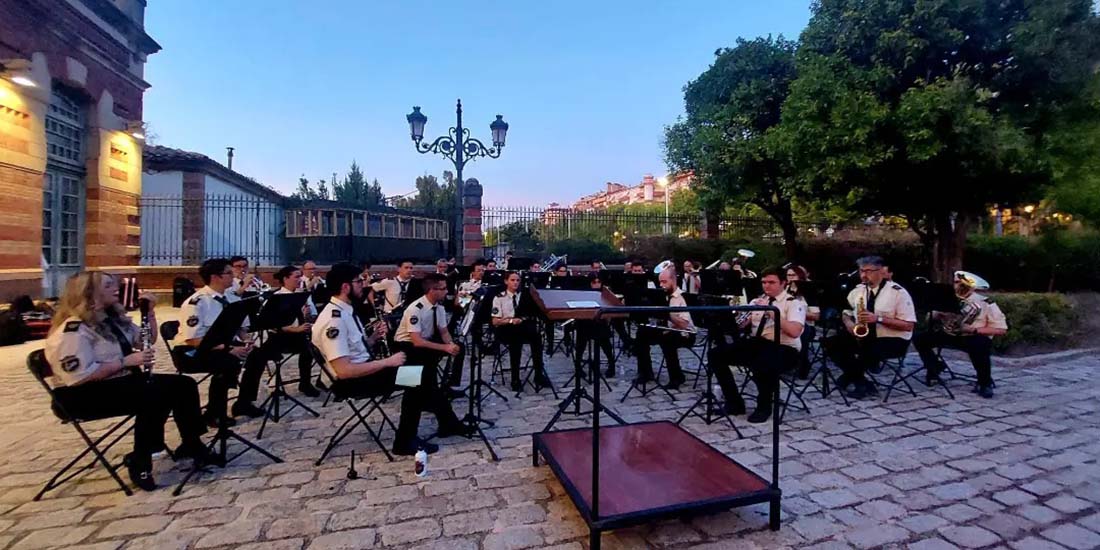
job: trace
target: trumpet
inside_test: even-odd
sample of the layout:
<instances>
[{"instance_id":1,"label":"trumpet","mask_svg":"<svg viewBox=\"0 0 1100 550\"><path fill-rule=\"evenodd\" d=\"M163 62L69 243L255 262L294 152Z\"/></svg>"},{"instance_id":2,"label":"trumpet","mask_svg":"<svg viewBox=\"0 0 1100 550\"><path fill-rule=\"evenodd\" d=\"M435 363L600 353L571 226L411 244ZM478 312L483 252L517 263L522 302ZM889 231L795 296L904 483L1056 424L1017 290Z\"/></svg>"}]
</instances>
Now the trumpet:
<instances>
[{"instance_id":1,"label":"trumpet","mask_svg":"<svg viewBox=\"0 0 1100 550\"><path fill-rule=\"evenodd\" d=\"M751 311L744 311L737 314L736 321L737 325L740 326L746 322L751 319L751 315L755 312ZM762 299L767 297L767 294L762 294L756 299ZM738 302L740 297L734 297ZM734 300L731 298L731 305ZM752 305L751 302L748 302L749 305Z\"/></svg>"},{"instance_id":2,"label":"trumpet","mask_svg":"<svg viewBox=\"0 0 1100 550\"><path fill-rule=\"evenodd\" d=\"M867 312L865 296L861 295L857 303L855 311L855 320L856 322L852 330L853 335L857 338L863 338L869 335L869 328L868 324L859 320L862 313Z\"/></svg>"}]
</instances>

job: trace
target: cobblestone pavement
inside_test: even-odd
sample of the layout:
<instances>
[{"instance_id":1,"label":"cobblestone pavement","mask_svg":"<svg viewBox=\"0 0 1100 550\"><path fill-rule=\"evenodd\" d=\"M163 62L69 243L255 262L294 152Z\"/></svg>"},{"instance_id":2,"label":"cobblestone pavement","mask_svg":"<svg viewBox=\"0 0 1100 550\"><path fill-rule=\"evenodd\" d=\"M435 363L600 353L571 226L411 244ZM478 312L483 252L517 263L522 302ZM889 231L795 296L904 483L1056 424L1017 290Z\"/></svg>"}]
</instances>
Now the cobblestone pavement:
<instances>
[{"instance_id":1,"label":"cobblestone pavement","mask_svg":"<svg viewBox=\"0 0 1100 550\"><path fill-rule=\"evenodd\" d=\"M32 503L31 499L43 482L80 447L77 434L50 415L45 396L22 365L30 344L0 351L0 549L60 547L108 549L237 548L292 549L367 548L513 549L526 548L583 549L587 544L587 529L548 466L531 467L529 434L547 423L557 402L549 393L486 403L486 415L498 424L488 431L503 459L490 463L480 440L445 439L425 478L414 477L410 459L389 462L360 434L349 437L323 465L313 465L328 437L349 412L340 404L326 406L317 419L296 411L280 423L269 425L262 443L287 461L274 465L254 453L193 483L177 498L166 486L181 479L184 469L164 457L155 464L160 490L126 497L99 468ZM809 399L812 413L790 412L781 437L782 530L767 531L767 505L621 530L603 535L604 548L1071 548L1100 548L1100 359L1094 354L1026 366L996 365L997 398L983 401L957 381L954 402L938 390L918 389L918 398L900 395L887 403L863 401L846 408L838 397ZM746 438L738 440L729 428L688 420L687 429L767 477L770 448L768 432L737 419ZM613 380L615 410L630 421L675 419L697 395L684 390L673 401L659 391L618 405L628 374ZM345 479L348 455L354 447L362 456L358 480ZM559 353L550 364L553 378L561 384L571 369ZM252 438L260 423L248 422L239 431ZM428 432L435 420L426 414L420 433ZM582 420L565 420L561 427L583 426ZM128 439L111 453L119 457L129 445ZM157 368L170 372L164 356ZM169 442L178 441L170 423Z\"/></svg>"}]
</instances>

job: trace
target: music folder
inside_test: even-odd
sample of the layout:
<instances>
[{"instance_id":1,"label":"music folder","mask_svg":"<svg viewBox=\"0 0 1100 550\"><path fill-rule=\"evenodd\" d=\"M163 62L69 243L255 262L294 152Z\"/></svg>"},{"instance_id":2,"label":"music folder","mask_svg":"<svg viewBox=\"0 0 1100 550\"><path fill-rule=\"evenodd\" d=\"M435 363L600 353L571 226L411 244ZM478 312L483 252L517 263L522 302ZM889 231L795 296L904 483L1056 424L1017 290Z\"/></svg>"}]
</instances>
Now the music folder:
<instances>
[{"instance_id":1,"label":"music folder","mask_svg":"<svg viewBox=\"0 0 1100 550\"><path fill-rule=\"evenodd\" d=\"M252 331L269 330L277 330L292 324L300 317L302 308L310 296L308 292L291 292L293 293L272 294L261 307L251 328Z\"/></svg>"},{"instance_id":2,"label":"music folder","mask_svg":"<svg viewBox=\"0 0 1100 550\"><path fill-rule=\"evenodd\" d=\"M255 313L259 309L261 304L258 297L244 299L225 305L211 327L201 341L197 349L200 354L207 352L216 347L222 345L228 347L232 344L246 317Z\"/></svg>"}]
</instances>

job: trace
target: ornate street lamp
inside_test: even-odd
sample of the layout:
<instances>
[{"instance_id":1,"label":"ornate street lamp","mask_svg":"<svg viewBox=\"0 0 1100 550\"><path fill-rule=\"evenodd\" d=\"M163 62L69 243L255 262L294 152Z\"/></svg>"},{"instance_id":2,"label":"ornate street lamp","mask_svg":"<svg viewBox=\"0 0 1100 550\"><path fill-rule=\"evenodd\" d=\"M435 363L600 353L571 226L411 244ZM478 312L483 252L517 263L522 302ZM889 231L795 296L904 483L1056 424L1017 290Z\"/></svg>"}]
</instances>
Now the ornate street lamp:
<instances>
[{"instance_id":1,"label":"ornate street lamp","mask_svg":"<svg viewBox=\"0 0 1100 550\"><path fill-rule=\"evenodd\" d=\"M463 214L463 195L464 187L463 170L467 162L478 157L498 158L504 146L509 125L503 120L502 115L496 115L496 120L489 125L492 135L492 147L487 147L479 140L470 136L469 129L463 127L461 100L458 100L456 108L456 125L448 130L447 135L438 137L430 144L422 143L427 119L418 106L413 106L413 112L406 116L410 129L410 134L417 151L421 153L438 153L452 161L456 172L456 203L457 215L453 218L460 221ZM454 238L455 248L454 255L461 258L463 244L462 227L463 223L454 223Z\"/></svg>"}]
</instances>

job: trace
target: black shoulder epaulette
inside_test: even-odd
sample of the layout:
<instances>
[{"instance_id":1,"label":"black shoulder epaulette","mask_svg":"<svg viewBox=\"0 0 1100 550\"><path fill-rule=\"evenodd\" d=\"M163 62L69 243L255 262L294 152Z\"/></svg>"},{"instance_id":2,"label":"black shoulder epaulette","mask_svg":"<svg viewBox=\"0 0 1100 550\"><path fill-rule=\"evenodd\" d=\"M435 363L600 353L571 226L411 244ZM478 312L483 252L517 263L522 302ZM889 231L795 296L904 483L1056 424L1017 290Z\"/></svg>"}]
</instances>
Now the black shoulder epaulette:
<instances>
[{"instance_id":1,"label":"black shoulder epaulette","mask_svg":"<svg viewBox=\"0 0 1100 550\"><path fill-rule=\"evenodd\" d=\"M340 318L341 316L341 310L338 309L334 307L332 310L331 315L332 318Z\"/></svg>"},{"instance_id":2,"label":"black shoulder epaulette","mask_svg":"<svg viewBox=\"0 0 1100 550\"><path fill-rule=\"evenodd\" d=\"M894 290L903 290L903 288L898 284L895 283L891 285Z\"/></svg>"},{"instance_id":3,"label":"black shoulder epaulette","mask_svg":"<svg viewBox=\"0 0 1100 550\"><path fill-rule=\"evenodd\" d=\"M203 295L196 295L190 299L189 302L190 305L197 305L201 300L201 296Z\"/></svg>"},{"instance_id":4,"label":"black shoulder epaulette","mask_svg":"<svg viewBox=\"0 0 1100 550\"><path fill-rule=\"evenodd\" d=\"M64 328L64 332L74 332L78 331L82 321L76 320L67 322Z\"/></svg>"},{"instance_id":5,"label":"black shoulder epaulette","mask_svg":"<svg viewBox=\"0 0 1100 550\"><path fill-rule=\"evenodd\" d=\"M415 307L418 309L423 309L423 303L419 301L418 301L415 303Z\"/></svg>"},{"instance_id":6,"label":"black shoulder epaulette","mask_svg":"<svg viewBox=\"0 0 1100 550\"><path fill-rule=\"evenodd\" d=\"M505 292L501 292L501 293L496 296L501 298L506 297L506 293Z\"/></svg>"},{"instance_id":7,"label":"black shoulder epaulette","mask_svg":"<svg viewBox=\"0 0 1100 550\"><path fill-rule=\"evenodd\" d=\"M798 300L798 298L794 296L788 296L787 301L794 301Z\"/></svg>"}]
</instances>

